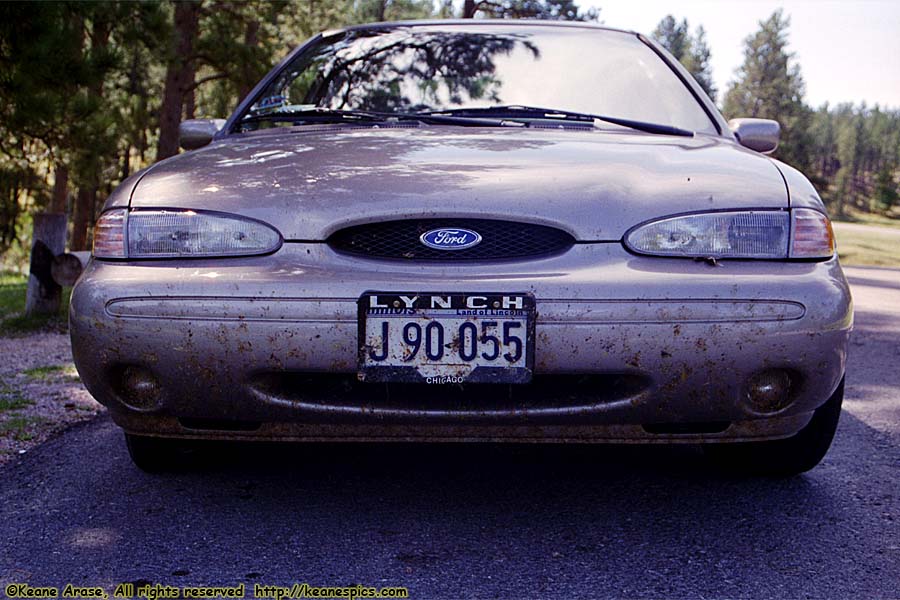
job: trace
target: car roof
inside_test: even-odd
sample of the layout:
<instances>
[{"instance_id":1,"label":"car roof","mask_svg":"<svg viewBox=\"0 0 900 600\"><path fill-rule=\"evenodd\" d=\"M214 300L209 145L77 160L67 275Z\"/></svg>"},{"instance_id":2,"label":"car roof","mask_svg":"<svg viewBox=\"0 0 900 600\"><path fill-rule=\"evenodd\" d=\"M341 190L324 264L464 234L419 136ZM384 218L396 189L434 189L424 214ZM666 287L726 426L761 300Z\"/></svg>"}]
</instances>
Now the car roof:
<instances>
[{"instance_id":1,"label":"car roof","mask_svg":"<svg viewBox=\"0 0 900 600\"><path fill-rule=\"evenodd\" d=\"M579 28L608 31L636 35L641 35L636 31L610 27L589 22L530 19L429 19L425 20L415 20L380 22L362 24L333 29L322 32L322 36L328 36L348 31L371 30L379 30L425 26L432 27L453 26L469 26L492 25L532 27Z\"/></svg>"}]
</instances>

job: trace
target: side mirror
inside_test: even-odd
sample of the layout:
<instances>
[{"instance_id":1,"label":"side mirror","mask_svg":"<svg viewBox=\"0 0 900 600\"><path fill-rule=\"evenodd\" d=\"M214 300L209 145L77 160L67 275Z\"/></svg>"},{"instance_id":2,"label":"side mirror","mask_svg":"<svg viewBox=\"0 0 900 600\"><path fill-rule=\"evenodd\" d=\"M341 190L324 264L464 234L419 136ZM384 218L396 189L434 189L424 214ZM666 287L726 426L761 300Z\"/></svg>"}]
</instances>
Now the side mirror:
<instances>
[{"instance_id":1,"label":"side mirror","mask_svg":"<svg viewBox=\"0 0 900 600\"><path fill-rule=\"evenodd\" d=\"M736 118L728 122L729 127L741 145L761 153L767 154L772 152L778 147L780 134L780 126L778 122L773 120L753 118Z\"/></svg>"},{"instance_id":2,"label":"side mirror","mask_svg":"<svg viewBox=\"0 0 900 600\"><path fill-rule=\"evenodd\" d=\"M192 119L181 122L179 126L179 145L186 150L192 150L207 145L212 141L213 137L225 124L227 120L221 119Z\"/></svg>"}]
</instances>

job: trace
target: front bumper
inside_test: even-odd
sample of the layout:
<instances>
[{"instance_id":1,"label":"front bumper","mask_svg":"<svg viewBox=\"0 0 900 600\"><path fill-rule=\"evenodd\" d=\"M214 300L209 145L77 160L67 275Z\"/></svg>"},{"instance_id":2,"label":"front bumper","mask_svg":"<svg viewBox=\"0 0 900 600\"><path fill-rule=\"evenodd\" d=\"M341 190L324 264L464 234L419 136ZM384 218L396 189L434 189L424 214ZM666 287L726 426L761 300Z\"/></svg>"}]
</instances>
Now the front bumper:
<instances>
[{"instance_id":1,"label":"front bumper","mask_svg":"<svg viewBox=\"0 0 900 600\"><path fill-rule=\"evenodd\" d=\"M455 266L417 266L353 259L337 255L324 245L291 243L272 256L241 259L130 263L92 262L72 292L70 325L75 363L88 390L109 409L115 421L131 433L193 437L329 440L396 440L695 441L770 439L792 435L808 422L814 409L827 400L843 376L852 312L849 290L837 260L819 263L728 261L714 267L701 262L633 256L616 244L579 244L564 255L537 261ZM537 303L535 382L527 385L454 388L455 395L429 387L356 383L357 337L357 299L365 290L532 293ZM762 415L747 403L747 380L766 369L785 369L795 378L789 407ZM134 373L149 373L158 385L150 401L128 385Z\"/></svg>"}]
</instances>

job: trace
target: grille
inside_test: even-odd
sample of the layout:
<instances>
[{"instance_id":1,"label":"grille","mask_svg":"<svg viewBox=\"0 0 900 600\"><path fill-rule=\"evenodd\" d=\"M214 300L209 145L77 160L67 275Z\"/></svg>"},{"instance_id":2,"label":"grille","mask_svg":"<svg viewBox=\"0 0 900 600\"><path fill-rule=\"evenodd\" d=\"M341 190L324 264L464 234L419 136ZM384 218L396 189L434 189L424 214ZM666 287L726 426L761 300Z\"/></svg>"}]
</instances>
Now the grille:
<instances>
[{"instance_id":1,"label":"grille","mask_svg":"<svg viewBox=\"0 0 900 600\"><path fill-rule=\"evenodd\" d=\"M384 259L432 261L450 261L499 260L546 256L562 253L567 250L575 243L575 239L566 232L548 226L486 219L412 219L380 222L350 227L334 233L328 240L329 245L337 252L359 256ZM470 248L449 251L431 248L421 243L420 237L423 233L440 228L463 228L475 231L482 236L482 242Z\"/></svg>"}]
</instances>

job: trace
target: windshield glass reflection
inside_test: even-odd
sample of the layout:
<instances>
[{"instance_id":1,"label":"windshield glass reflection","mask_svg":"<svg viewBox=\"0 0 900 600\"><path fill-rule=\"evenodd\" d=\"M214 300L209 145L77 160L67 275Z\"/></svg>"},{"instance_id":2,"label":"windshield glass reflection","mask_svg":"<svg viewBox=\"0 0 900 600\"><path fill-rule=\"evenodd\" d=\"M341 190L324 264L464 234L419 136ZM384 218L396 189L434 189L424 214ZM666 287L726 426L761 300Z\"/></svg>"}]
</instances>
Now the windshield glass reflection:
<instances>
[{"instance_id":1,"label":"windshield glass reflection","mask_svg":"<svg viewBox=\"0 0 900 600\"><path fill-rule=\"evenodd\" d=\"M696 99L663 60L633 34L599 29L496 25L446 25L354 30L325 38L289 63L275 81L262 93L245 116L284 115L315 109L414 112L510 105L536 106L661 123L694 131L716 133L715 127ZM270 121L245 122L245 130L273 125Z\"/></svg>"}]
</instances>

